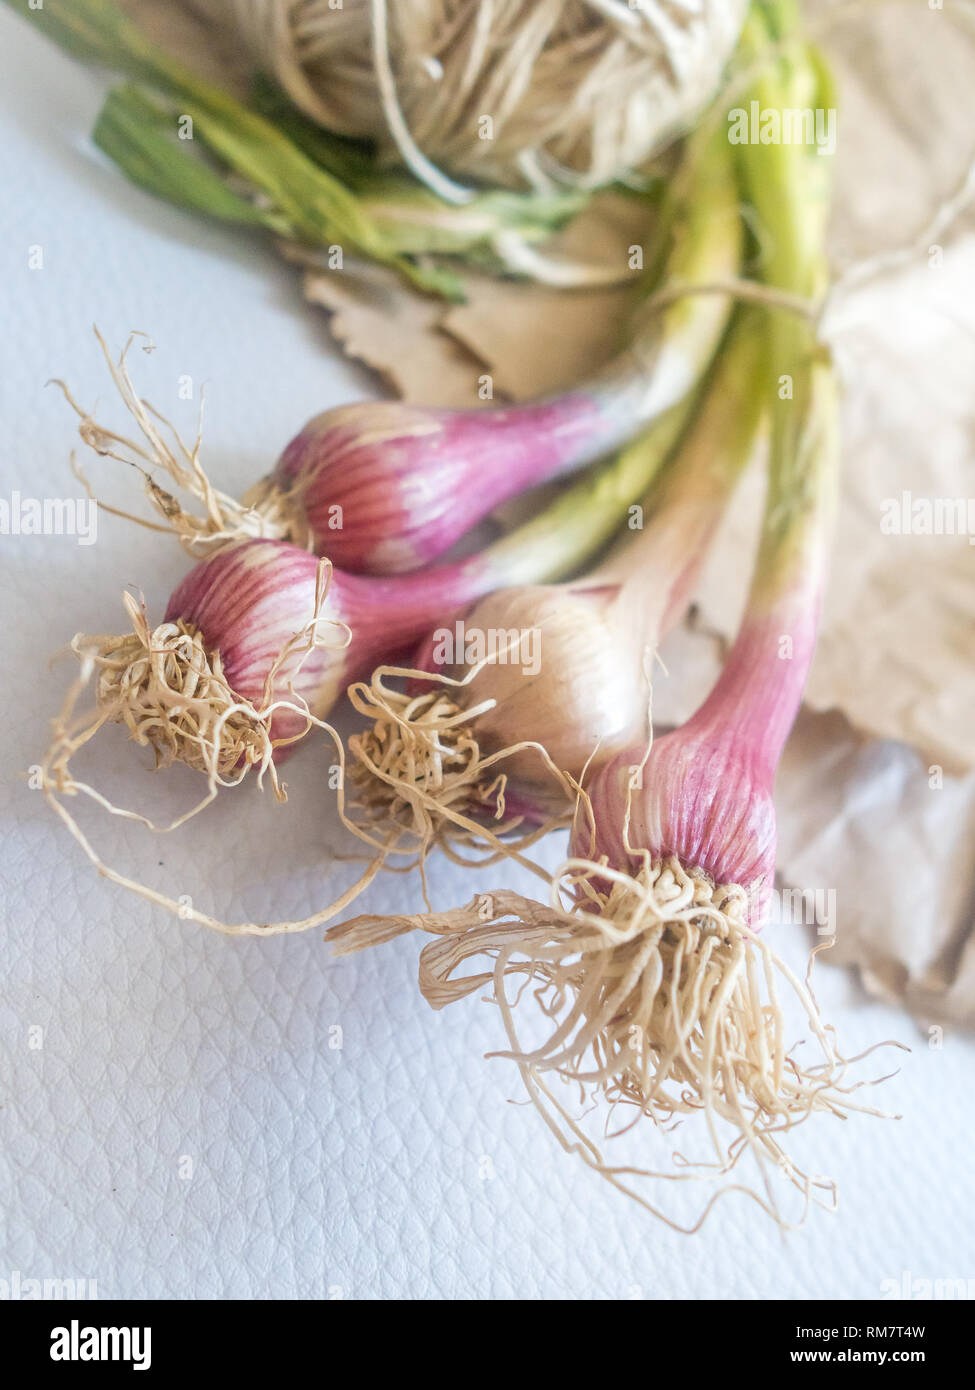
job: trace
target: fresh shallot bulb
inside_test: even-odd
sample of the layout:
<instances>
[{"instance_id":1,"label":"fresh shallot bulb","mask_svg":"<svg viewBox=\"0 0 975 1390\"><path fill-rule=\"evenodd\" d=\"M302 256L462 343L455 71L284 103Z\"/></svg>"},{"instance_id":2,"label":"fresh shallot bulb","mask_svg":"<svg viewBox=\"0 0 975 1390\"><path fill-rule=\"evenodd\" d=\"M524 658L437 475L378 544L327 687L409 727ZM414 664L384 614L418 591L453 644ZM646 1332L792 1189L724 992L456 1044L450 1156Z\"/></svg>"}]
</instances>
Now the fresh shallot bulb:
<instances>
[{"instance_id":1,"label":"fresh shallot bulb","mask_svg":"<svg viewBox=\"0 0 975 1390\"><path fill-rule=\"evenodd\" d=\"M465 683L458 692L465 709L480 707L475 732L483 754L505 753L504 770L520 803L543 807L554 787L536 747L518 747L525 743L542 746L556 767L578 777L591 757L605 759L631 744L647 723L646 635L627 620L632 616L620 597L620 585L519 586L488 595L452 626L435 632L424 653L429 669Z\"/></svg>"},{"instance_id":2,"label":"fresh shallot bulb","mask_svg":"<svg viewBox=\"0 0 975 1390\"><path fill-rule=\"evenodd\" d=\"M591 388L539 403L494 410L431 410L396 402L362 403L329 411L312 419L285 449L269 483L262 484L265 506L276 490L275 510L294 516L294 529L307 531L313 548L351 570L382 575L417 570L442 554L501 503L531 487L589 463L627 439L639 428L643 417L623 393ZM675 402L642 390L640 396L652 415ZM686 381L676 399L691 386Z\"/></svg>"},{"instance_id":3,"label":"fresh shallot bulb","mask_svg":"<svg viewBox=\"0 0 975 1390\"><path fill-rule=\"evenodd\" d=\"M390 686L386 666L349 688L352 706L371 723L348 740L358 801L368 809L374 830L401 853L427 854L436 843L505 840L507 846L534 843L550 824L563 822L584 769L631 745L647 724L648 692L644 666L661 607L647 601L637 622L625 584L519 585L494 592L430 634L416 654L405 692Z\"/></svg>"},{"instance_id":4,"label":"fresh shallot bulb","mask_svg":"<svg viewBox=\"0 0 975 1390\"><path fill-rule=\"evenodd\" d=\"M636 745L599 770L589 791L596 834L590 843L589 824L577 823L572 852L579 857L601 859L620 872L635 873L646 853L655 866L675 856L686 871L700 870L716 885L739 884L747 896L749 921L758 926L762 922L774 879L776 836L772 778L762 760L754 755L733 728L717 728L699 714L686 725L655 740L648 754Z\"/></svg>"},{"instance_id":5,"label":"fresh shallot bulb","mask_svg":"<svg viewBox=\"0 0 975 1390\"><path fill-rule=\"evenodd\" d=\"M454 828L469 832L468 818L493 824L487 838L500 834L514 819L533 828L566 815L580 779L635 742L648 727L649 671L657 641L684 613L674 593L683 590L688 558L663 544L646 555L647 536L634 551L646 562L627 576L622 565L602 566L590 580L556 585L523 585L495 591L466 610L463 617L437 627L416 653L405 695L391 689L381 668L369 683L358 683L349 690L354 707L371 721L371 728L349 740L355 778L378 821L385 815L388 827L406 827L423 852L438 841L448 842Z\"/></svg>"},{"instance_id":6,"label":"fresh shallot bulb","mask_svg":"<svg viewBox=\"0 0 975 1390\"><path fill-rule=\"evenodd\" d=\"M118 815L160 829L141 812L113 806L99 790L74 776L71 759L107 724L122 724L136 744L153 749L157 769L179 762L205 775L208 789L197 805L164 828L174 829L204 808L225 787L237 785L254 769L260 781L266 775L278 799L286 799L277 769L313 725L326 732L344 768L344 748L340 735L324 720L350 680L372 667L379 657L409 647L440 613L468 603L495 577L490 564L477 558L437 573L394 580L346 575L297 546L278 540L251 540L217 551L189 572L170 598L162 623L151 627L144 604L127 593L123 600L133 627L125 635L75 637L72 646L83 668L54 724L54 739L41 764L44 793L89 858L105 876L175 912L229 934L303 930L328 919L370 882L379 864L368 867L357 884L329 907L300 923L251 923L233 927L122 875L103 863L66 805L65 798L83 794ZM76 713L79 696L94 677L94 708ZM346 813L341 779L338 784L338 813L349 830L362 834Z\"/></svg>"},{"instance_id":7,"label":"fresh shallot bulb","mask_svg":"<svg viewBox=\"0 0 975 1390\"><path fill-rule=\"evenodd\" d=\"M274 740L294 738L307 724L300 711L303 703L315 714L326 713L342 691L353 654L343 614L351 608L334 573L328 579L328 590L316 622L316 590L320 566L313 555L286 542L257 540L222 551L197 565L181 582L168 602L164 621L194 631L210 664L219 661L226 684L235 697L260 709L271 679L270 697L284 702L270 722ZM335 638L327 645L300 644L293 639L313 624L326 643L329 625ZM274 750L277 762L294 746L285 742Z\"/></svg>"},{"instance_id":8,"label":"fresh shallot bulb","mask_svg":"<svg viewBox=\"0 0 975 1390\"><path fill-rule=\"evenodd\" d=\"M742 629L716 686L701 708L683 726L655 740L649 750L636 746L616 757L598 773L590 790L596 838L591 857L603 857L617 870L633 873L648 852L654 864L675 856L686 870L701 870L714 884L739 884L748 898L748 920L756 927L764 921L774 880L776 849L776 825L773 796L776 768L798 708L814 644L818 607L815 597L800 605L785 598L768 614L753 615ZM588 828L578 825L573 853L589 855Z\"/></svg>"}]
</instances>

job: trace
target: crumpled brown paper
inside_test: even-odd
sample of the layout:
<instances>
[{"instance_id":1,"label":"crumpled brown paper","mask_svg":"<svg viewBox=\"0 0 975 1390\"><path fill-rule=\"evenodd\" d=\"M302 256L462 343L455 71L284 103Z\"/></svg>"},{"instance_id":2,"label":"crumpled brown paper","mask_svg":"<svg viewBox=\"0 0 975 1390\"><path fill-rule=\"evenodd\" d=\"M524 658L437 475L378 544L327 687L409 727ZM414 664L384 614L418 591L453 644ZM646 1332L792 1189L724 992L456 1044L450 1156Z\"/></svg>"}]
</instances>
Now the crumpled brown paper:
<instances>
[{"instance_id":1,"label":"crumpled brown paper","mask_svg":"<svg viewBox=\"0 0 975 1390\"><path fill-rule=\"evenodd\" d=\"M965 6L809 0L806 15L829 54L840 85L835 208L830 241L836 288L822 326L846 384L844 490L824 625L803 715L787 750L779 778L780 871L787 886L835 889L840 923L832 961L857 965L868 988L902 1000L928 1020L975 1024L975 717L975 550L967 535L892 534L880 524L897 501L974 497L975 401L975 132L971 120L975 82L975 22L964 28ZM330 310L336 339L407 399L449 405L479 404L478 377L490 373L497 398L522 399L569 384L612 354L629 291L563 292L471 278L468 304L448 307L418 298L379 272L332 275L306 270L307 296ZM668 641L655 685L655 717L664 724L686 717L710 686L743 603L761 480L757 474L746 480L705 572L692 624ZM598 259L602 236L598 219L582 229L583 259ZM607 219L605 235L641 239Z\"/></svg>"},{"instance_id":2,"label":"crumpled brown paper","mask_svg":"<svg viewBox=\"0 0 975 1390\"><path fill-rule=\"evenodd\" d=\"M455 408L475 408L493 403L478 390L479 377L487 370L484 361L441 328L446 308L442 301L411 293L394 273L379 265L351 262L340 272L320 268L320 257L284 243L280 248L285 257L303 268L305 298L328 311L330 332L346 354L370 367L395 395L412 402Z\"/></svg>"},{"instance_id":3,"label":"crumpled brown paper","mask_svg":"<svg viewBox=\"0 0 975 1390\"><path fill-rule=\"evenodd\" d=\"M975 1022L975 772L963 777L945 776L906 744L859 737L841 715L802 715L781 765L777 787L782 875L791 886L836 890L836 943L824 959L857 967L869 992L903 1002L925 1021L970 1026Z\"/></svg>"},{"instance_id":4,"label":"crumpled brown paper","mask_svg":"<svg viewBox=\"0 0 975 1390\"><path fill-rule=\"evenodd\" d=\"M524 399L560 390L592 373L619 348L624 326L636 299L638 278L596 289L561 290L524 280L504 280L474 273L463 274L467 303L452 306L419 296L381 267L356 265L339 273L318 267L321 257L307 257L293 248L283 248L288 257L308 265L304 281L306 298L332 312L331 331L347 353L369 365L401 397L419 404L474 406L486 403L479 379L489 374L494 402ZM650 204L643 200L606 192L545 246L550 259L601 269L626 267L630 246L649 247L655 219Z\"/></svg>"}]
</instances>

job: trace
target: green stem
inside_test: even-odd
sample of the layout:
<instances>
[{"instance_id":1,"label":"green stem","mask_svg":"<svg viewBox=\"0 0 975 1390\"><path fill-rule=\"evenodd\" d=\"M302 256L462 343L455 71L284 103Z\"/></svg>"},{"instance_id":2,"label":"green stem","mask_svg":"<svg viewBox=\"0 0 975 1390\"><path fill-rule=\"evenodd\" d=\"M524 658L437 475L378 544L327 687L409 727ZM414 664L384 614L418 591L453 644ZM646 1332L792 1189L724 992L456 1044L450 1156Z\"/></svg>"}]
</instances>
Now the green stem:
<instances>
[{"instance_id":1,"label":"green stem","mask_svg":"<svg viewBox=\"0 0 975 1390\"><path fill-rule=\"evenodd\" d=\"M694 394L661 415L636 443L567 488L537 517L525 523L486 549L485 560L498 569L499 583L508 586L555 581L584 568L611 541L625 521L628 509L644 495L678 444L698 399Z\"/></svg>"},{"instance_id":2,"label":"green stem","mask_svg":"<svg viewBox=\"0 0 975 1390\"><path fill-rule=\"evenodd\" d=\"M658 522L676 514L687 503L703 497L702 515L718 513L752 454L765 404L764 380L758 368L763 354L757 314L747 310L737 315L703 388L676 407L615 458L567 490L537 518L526 523L488 549L485 556L502 568L504 585L550 582L582 569L619 534L633 505L639 503L657 536ZM615 580L642 566L642 537L625 531L599 570ZM693 558L694 541L687 542L688 559Z\"/></svg>"},{"instance_id":3,"label":"green stem","mask_svg":"<svg viewBox=\"0 0 975 1390\"><path fill-rule=\"evenodd\" d=\"M614 363L605 378L622 411L642 410L649 417L646 398L659 391L661 380L684 379L688 384L684 394L657 414L651 425L617 456L581 477L541 513L489 548L490 559L499 565L505 584L548 582L585 567L611 541L625 520L628 508L646 495L684 435L702 399L701 385L718 351L734 308L731 294L687 295L672 301L656 320L635 330L632 349ZM680 288L730 279L741 269L742 229L730 148L722 132L722 138L690 139L679 179L680 201L673 197L665 215L671 242L665 287Z\"/></svg>"},{"instance_id":4,"label":"green stem","mask_svg":"<svg viewBox=\"0 0 975 1390\"><path fill-rule=\"evenodd\" d=\"M746 306L738 310L710 372L681 445L647 493L642 504L656 533L660 519L700 511L701 515L720 516L745 467L753 456L768 402L763 371L765 352L761 311ZM620 572L632 568L639 575L640 536L625 536L599 571L608 573L621 561ZM686 533L684 523L667 542L692 556L695 549L694 538ZM629 452L638 453L643 444L639 440Z\"/></svg>"},{"instance_id":5,"label":"green stem","mask_svg":"<svg viewBox=\"0 0 975 1390\"><path fill-rule=\"evenodd\" d=\"M815 327L787 310L771 310L766 370L772 406L769 485L753 598L760 607L791 587L818 594L822 582L834 503L837 465L836 387L826 352L817 341ZM741 146L743 178L758 221L762 280L771 287L812 301L822 294L827 280L825 236L829 205L830 157L807 145L779 143ZM821 56L798 36L798 11L793 0L759 0L748 19L743 44L747 56L760 61L771 43L787 45L774 60L763 63L750 95L762 110L831 109L835 101L834 87Z\"/></svg>"}]
</instances>

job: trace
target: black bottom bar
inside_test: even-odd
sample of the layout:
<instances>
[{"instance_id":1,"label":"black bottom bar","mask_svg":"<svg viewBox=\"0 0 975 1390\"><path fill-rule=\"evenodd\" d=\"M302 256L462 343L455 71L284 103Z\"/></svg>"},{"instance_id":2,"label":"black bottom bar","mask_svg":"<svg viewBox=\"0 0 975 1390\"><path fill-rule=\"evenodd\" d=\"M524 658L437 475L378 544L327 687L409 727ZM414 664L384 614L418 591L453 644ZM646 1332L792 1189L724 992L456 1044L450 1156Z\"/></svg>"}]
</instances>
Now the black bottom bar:
<instances>
[{"instance_id":1,"label":"black bottom bar","mask_svg":"<svg viewBox=\"0 0 975 1390\"><path fill-rule=\"evenodd\" d=\"M538 1355L539 1376L551 1378L553 1343L497 1321L492 1306L453 1302L446 1325L440 1304L376 1304L337 1301L315 1302L10 1302L0 1303L0 1333L6 1361L28 1376L35 1372L67 1382L85 1372L150 1375L168 1383L190 1372L218 1369L224 1375L291 1377L306 1366L327 1376L329 1369L375 1374L386 1364L398 1378L412 1365L435 1373L435 1347L442 1338L473 1352L486 1336L495 1352L508 1346L517 1356L519 1380L525 1380L525 1359ZM772 1373L803 1366L827 1373L834 1367L870 1367L880 1371L940 1368L947 1373L963 1352L972 1327L969 1302L880 1301L856 1303L826 1302L663 1302L655 1307L627 1304L623 1313L634 1332L642 1326L649 1349L658 1341L651 1331L655 1318L665 1319L668 1343L676 1359L684 1348L696 1380L705 1371L746 1365ZM564 1326L566 1353L580 1333L586 1341L586 1323L575 1319ZM643 1339L638 1333L625 1352L628 1360Z\"/></svg>"}]
</instances>

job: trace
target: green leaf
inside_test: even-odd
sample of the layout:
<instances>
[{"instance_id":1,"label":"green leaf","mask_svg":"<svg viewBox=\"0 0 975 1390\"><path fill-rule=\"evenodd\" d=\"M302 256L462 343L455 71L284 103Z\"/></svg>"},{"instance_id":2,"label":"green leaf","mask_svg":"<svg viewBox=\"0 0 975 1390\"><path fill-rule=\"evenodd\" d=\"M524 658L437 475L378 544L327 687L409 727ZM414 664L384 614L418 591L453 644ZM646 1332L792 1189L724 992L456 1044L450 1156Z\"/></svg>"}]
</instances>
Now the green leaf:
<instances>
[{"instance_id":1,"label":"green leaf","mask_svg":"<svg viewBox=\"0 0 975 1390\"><path fill-rule=\"evenodd\" d=\"M219 172L203 162L194 151L192 141L179 141L176 137L176 118L171 110L161 107L149 99L142 90L132 84L125 84L110 93L99 115L93 133L94 142L134 182L150 192L184 208L227 222L264 228L275 223L273 217L233 191ZM275 230L285 233L290 229L282 222Z\"/></svg>"}]
</instances>

